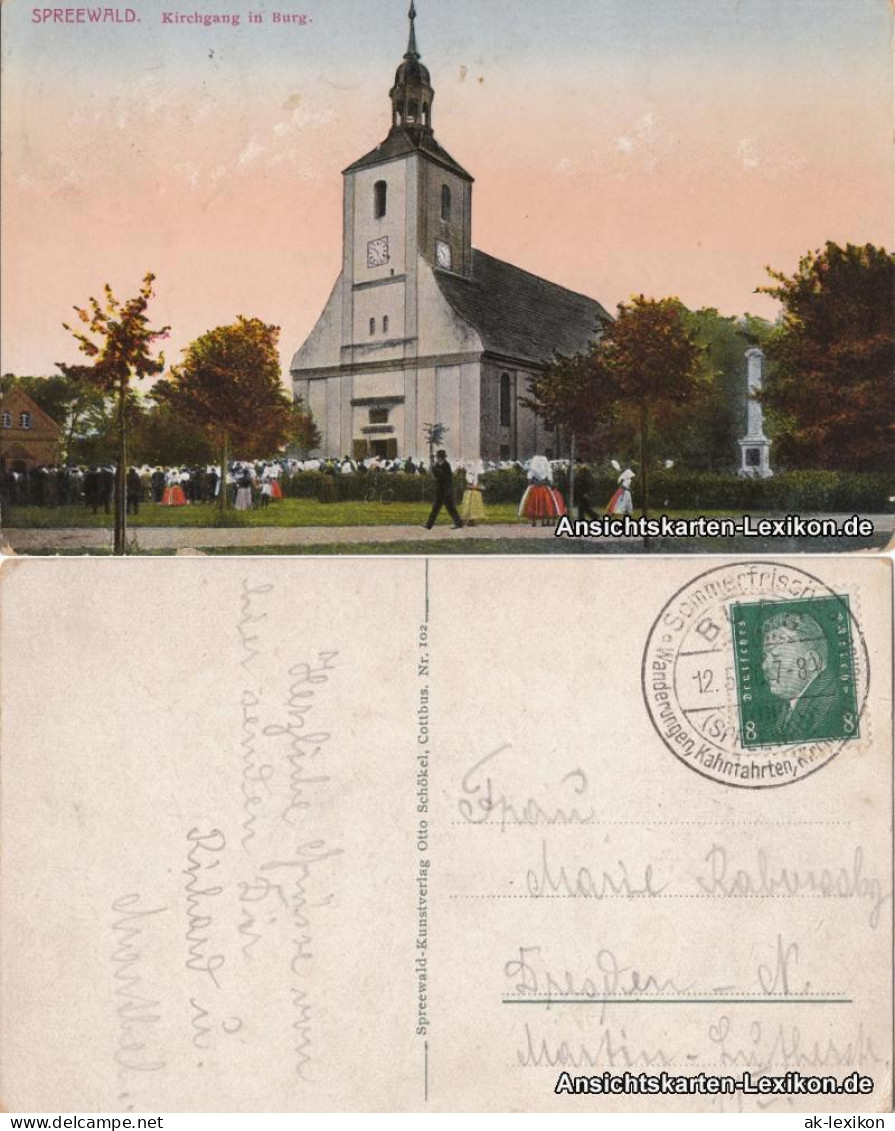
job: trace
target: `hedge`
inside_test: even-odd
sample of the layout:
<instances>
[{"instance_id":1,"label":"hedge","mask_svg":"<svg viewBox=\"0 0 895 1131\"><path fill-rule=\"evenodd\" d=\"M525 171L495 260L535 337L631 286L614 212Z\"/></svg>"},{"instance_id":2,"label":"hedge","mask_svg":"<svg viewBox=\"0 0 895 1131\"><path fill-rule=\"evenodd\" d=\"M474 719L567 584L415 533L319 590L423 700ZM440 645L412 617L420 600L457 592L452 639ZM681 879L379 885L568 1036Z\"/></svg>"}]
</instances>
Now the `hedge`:
<instances>
[{"instance_id":1,"label":"hedge","mask_svg":"<svg viewBox=\"0 0 895 1131\"><path fill-rule=\"evenodd\" d=\"M651 509L659 514L663 509L696 511L717 510L744 513L767 511L798 514L839 512L854 513L888 513L892 508L888 497L895 492L895 477L881 473L858 473L811 471L785 472L767 479L745 478L720 474L661 470L652 474L650 487ZM617 485L617 476L604 474L593 477L592 494L597 505L609 500ZM635 507L643 503L636 478L632 487Z\"/></svg>"},{"instance_id":2,"label":"hedge","mask_svg":"<svg viewBox=\"0 0 895 1131\"><path fill-rule=\"evenodd\" d=\"M434 480L428 474L416 475L404 473L374 472L359 474L332 474L316 471L302 471L290 476L282 476L280 480L285 497L315 499L321 502L364 501L371 499L379 499L385 501L410 502L431 501L434 497ZM455 481L459 488L462 476L457 474Z\"/></svg>"},{"instance_id":3,"label":"hedge","mask_svg":"<svg viewBox=\"0 0 895 1131\"><path fill-rule=\"evenodd\" d=\"M893 509L888 496L895 494L895 474L812 471L785 472L766 480L741 478L723 474L662 469L654 472L651 481L651 508L656 514L666 510L798 513L888 513ZM322 502L381 500L401 502L432 502L435 482L430 474L374 472L347 475L305 471L280 479L286 497L315 499ZM517 468L486 472L481 479L486 504L519 503L528 481L525 473ZM576 472L576 495L580 499L581 483L585 483L595 509L602 508L617 488L617 474L613 471L587 469L586 473ZM556 475L556 485L567 497L569 476L563 468ZM641 479L633 480L634 506L642 506ZM460 498L466 477L459 471L454 475L455 493Z\"/></svg>"}]
</instances>

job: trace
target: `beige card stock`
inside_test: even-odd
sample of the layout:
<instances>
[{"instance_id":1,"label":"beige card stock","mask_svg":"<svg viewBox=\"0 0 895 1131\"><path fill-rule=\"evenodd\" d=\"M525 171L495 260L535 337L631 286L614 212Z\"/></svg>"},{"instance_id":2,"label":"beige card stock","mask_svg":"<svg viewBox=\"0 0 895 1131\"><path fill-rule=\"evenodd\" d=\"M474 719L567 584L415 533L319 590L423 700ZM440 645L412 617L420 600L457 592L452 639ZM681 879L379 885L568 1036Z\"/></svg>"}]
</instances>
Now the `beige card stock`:
<instances>
[{"instance_id":1,"label":"beige card stock","mask_svg":"<svg viewBox=\"0 0 895 1131\"><path fill-rule=\"evenodd\" d=\"M2 576L2 1102L17 1111L562 1110L887 1110L892 1084L892 621L890 564L875 559L800 559L800 564L678 558L657 560L25 560L6 564ZM849 738L745 750L737 737L741 700L729 617L732 604L820 600L846 598L859 717ZM683 1076L869 1075L869 1096L617 1096L556 1094L559 1080L628 1071Z\"/></svg>"}]
</instances>

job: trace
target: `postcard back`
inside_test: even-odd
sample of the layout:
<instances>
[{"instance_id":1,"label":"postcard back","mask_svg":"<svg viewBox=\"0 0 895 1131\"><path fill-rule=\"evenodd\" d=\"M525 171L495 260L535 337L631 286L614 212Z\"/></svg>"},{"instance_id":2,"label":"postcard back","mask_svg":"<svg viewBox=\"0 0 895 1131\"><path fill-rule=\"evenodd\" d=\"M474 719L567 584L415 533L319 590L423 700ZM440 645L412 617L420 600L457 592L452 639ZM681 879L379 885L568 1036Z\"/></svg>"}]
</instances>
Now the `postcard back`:
<instances>
[{"instance_id":1,"label":"postcard back","mask_svg":"<svg viewBox=\"0 0 895 1131\"><path fill-rule=\"evenodd\" d=\"M801 558L801 564L733 559L459 560L14 560L2 570L2 873L3 1103L12 1110L175 1111L405 1110L886 1110L892 1098L892 607L890 564L874 559ZM600 1083L626 1074L653 1078L870 1077L873 1091L830 1095L768 1093L604 1094Z\"/></svg>"}]
</instances>

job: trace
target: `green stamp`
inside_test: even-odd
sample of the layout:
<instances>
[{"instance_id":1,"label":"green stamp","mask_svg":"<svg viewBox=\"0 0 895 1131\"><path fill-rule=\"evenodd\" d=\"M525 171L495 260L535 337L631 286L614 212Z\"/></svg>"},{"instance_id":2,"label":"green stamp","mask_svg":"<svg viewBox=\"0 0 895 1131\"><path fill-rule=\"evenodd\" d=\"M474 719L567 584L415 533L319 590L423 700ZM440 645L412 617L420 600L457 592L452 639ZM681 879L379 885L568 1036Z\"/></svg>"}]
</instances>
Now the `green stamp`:
<instances>
[{"instance_id":1,"label":"green stamp","mask_svg":"<svg viewBox=\"0 0 895 1131\"><path fill-rule=\"evenodd\" d=\"M791 600L730 604L741 746L745 748L788 745L823 740L847 740L859 737L859 718L851 614L847 596L833 595Z\"/></svg>"}]
</instances>

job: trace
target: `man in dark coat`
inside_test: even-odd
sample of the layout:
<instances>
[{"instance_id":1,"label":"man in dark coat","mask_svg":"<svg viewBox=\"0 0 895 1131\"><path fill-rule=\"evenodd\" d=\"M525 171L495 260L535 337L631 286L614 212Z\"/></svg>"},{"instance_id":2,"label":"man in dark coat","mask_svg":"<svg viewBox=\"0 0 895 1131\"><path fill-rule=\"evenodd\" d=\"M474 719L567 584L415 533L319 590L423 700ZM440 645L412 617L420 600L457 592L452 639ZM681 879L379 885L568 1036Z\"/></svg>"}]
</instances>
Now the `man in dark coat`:
<instances>
[{"instance_id":1,"label":"man in dark coat","mask_svg":"<svg viewBox=\"0 0 895 1131\"><path fill-rule=\"evenodd\" d=\"M453 521L453 529L458 529L464 526L455 505L453 497L453 475L451 465L447 462L445 450L438 450L432 472L435 482L435 498L431 512L425 525L428 530L432 528L442 507L446 508Z\"/></svg>"},{"instance_id":2,"label":"man in dark coat","mask_svg":"<svg viewBox=\"0 0 895 1131\"><path fill-rule=\"evenodd\" d=\"M126 480L126 510L127 514L139 515L139 510L140 498L142 491L142 486L139 472L134 466L128 469Z\"/></svg>"},{"instance_id":3,"label":"man in dark coat","mask_svg":"<svg viewBox=\"0 0 895 1131\"><path fill-rule=\"evenodd\" d=\"M93 514L97 514L99 503L99 473L98 469L94 467L90 467L86 472L84 478L84 501L86 506L90 506Z\"/></svg>"},{"instance_id":4,"label":"man in dark coat","mask_svg":"<svg viewBox=\"0 0 895 1131\"><path fill-rule=\"evenodd\" d=\"M575 501L580 519L598 520L600 516L595 509L594 485L590 470L585 466L576 467L575 476Z\"/></svg>"},{"instance_id":5,"label":"man in dark coat","mask_svg":"<svg viewBox=\"0 0 895 1131\"><path fill-rule=\"evenodd\" d=\"M116 475L111 467L102 467L98 474L98 500L102 504L105 514L111 513L111 505L116 487Z\"/></svg>"}]
</instances>

